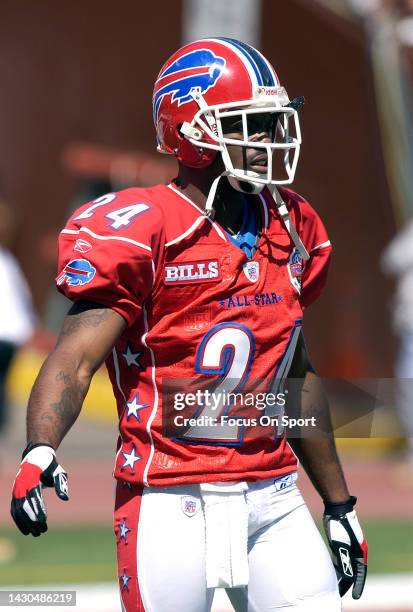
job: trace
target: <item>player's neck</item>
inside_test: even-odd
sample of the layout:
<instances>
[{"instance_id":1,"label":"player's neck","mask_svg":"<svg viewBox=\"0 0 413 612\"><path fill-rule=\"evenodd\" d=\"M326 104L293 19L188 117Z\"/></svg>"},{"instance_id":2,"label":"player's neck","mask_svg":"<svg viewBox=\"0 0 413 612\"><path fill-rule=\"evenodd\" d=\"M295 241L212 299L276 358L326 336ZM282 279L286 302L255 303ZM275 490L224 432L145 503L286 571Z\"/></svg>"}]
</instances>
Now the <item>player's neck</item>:
<instances>
[{"instance_id":1,"label":"player's neck","mask_svg":"<svg viewBox=\"0 0 413 612\"><path fill-rule=\"evenodd\" d=\"M189 198L204 211L206 203L213 181L220 172L215 167L216 164L212 164L209 168L201 169L192 168L179 164L179 171L177 179L175 179L175 183L181 192Z\"/></svg>"},{"instance_id":2,"label":"player's neck","mask_svg":"<svg viewBox=\"0 0 413 612\"><path fill-rule=\"evenodd\" d=\"M179 164L179 173L175 183L179 190L189 198L203 210L205 209L206 202L214 179L222 172L222 168L218 167L214 162L209 168L203 169L190 168ZM224 227L232 233L236 233L239 229L238 225L242 222L241 212L243 208L243 198L242 194L233 189L226 178L221 178L214 201L215 215L215 219Z\"/></svg>"},{"instance_id":3,"label":"player's neck","mask_svg":"<svg viewBox=\"0 0 413 612\"><path fill-rule=\"evenodd\" d=\"M226 230L231 234L235 234L238 233L241 227L243 219L244 204L243 200L244 196L239 192L233 189L226 178L220 182L214 203L215 213L214 219Z\"/></svg>"}]
</instances>

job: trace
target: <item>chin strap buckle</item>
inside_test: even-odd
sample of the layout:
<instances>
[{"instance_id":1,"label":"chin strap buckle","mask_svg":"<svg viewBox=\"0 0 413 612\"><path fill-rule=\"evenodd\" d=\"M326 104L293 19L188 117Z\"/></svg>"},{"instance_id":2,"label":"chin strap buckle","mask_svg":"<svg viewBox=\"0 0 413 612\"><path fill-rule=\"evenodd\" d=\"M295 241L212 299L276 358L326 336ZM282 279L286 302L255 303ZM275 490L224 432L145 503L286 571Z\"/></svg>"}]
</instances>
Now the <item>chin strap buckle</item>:
<instances>
[{"instance_id":1,"label":"chin strap buckle","mask_svg":"<svg viewBox=\"0 0 413 612\"><path fill-rule=\"evenodd\" d=\"M182 123L182 124L180 128L180 132L185 136L194 140L199 141L202 139L202 132L199 128L192 126L187 122Z\"/></svg>"}]
</instances>

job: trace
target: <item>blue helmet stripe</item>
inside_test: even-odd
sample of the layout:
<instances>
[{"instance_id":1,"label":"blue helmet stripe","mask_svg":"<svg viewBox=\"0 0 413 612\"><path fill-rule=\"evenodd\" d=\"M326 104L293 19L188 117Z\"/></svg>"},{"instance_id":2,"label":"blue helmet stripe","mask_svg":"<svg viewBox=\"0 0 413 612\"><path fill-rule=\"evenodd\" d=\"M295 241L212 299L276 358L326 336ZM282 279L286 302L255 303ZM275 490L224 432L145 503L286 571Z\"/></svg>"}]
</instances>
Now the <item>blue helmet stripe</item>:
<instances>
[{"instance_id":1,"label":"blue helmet stripe","mask_svg":"<svg viewBox=\"0 0 413 612\"><path fill-rule=\"evenodd\" d=\"M217 40L222 40L231 44L238 49L249 62L256 76L258 85L265 86L272 86L276 85L273 74L272 73L264 59L258 51L249 45L234 39L223 37L218 37Z\"/></svg>"}]
</instances>

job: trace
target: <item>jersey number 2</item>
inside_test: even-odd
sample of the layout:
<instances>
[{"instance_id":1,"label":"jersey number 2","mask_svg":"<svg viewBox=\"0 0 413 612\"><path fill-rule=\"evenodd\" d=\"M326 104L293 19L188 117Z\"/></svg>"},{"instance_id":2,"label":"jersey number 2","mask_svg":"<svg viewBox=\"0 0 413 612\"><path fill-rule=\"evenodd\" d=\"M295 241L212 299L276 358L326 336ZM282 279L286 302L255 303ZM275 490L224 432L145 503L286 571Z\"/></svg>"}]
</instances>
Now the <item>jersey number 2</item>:
<instances>
[{"instance_id":1,"label":"jersey number 2","mask_svg":"<svg viewBox=\"0 0 413 612\"><path fill-rule=\"evenodd\" d=\"M209 399L203 406L199 406L194 416L201 423L190 427L180 439L183 442L234 446L242 444L242 436L243 428L233 418L231 423L220 420L222 416L229 415L231 404L228 400L228 394L234 393L241 390L247 381L255 353L255 345L253 333L244 325L230 322L216 325L204 336L197 350L195 370L200 374L215 375L221 375L218 384L211 392ZM276 394L284 391L284 384L290 370L295 351L301 331L301 320L297 320L292 330L285 352L277 364L277 368L270 383L270 393ZM270 416L282 416L285 408L281 407L272 410L267 407L264 413ZM277 430L277 435L282 435L284 429L280 426ZM215 420L219 423L215 426L210 424Z\"/></svg>"},{"instance_id":2,"label":"jersey number 2","mask_svg":"<svg viewBox=\"0 0 413 612\"><path fill-rule=\"evenodd\" d=\"M198 348L195 369L199 374L220 375L218 385L214 388L204 406L199 407L196 414L197 420L202 415L202 421L206 423L190 427L183 436L184 441L196 441L211 444L226 444L233 445L239 443L239 427L235 424L230 425L220 421L221 417L228 414L230 407L225 396L241 389L246 382L253 359L255 350L253 333L244 325L235 323L223 323L215 326L204 336ZM217 419L219 424L215 426L207 425L209 421Z\"/></svg>"}]
</instances>

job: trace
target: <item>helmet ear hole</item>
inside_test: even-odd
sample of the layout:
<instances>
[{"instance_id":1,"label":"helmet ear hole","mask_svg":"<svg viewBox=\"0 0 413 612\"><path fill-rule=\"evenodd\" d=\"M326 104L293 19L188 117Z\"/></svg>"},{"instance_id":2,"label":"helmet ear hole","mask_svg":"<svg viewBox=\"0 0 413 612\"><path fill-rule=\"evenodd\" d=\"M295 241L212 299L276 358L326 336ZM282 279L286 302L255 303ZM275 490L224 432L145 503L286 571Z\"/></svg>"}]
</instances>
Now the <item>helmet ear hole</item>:
<instances>
[{"instance_id":1,"label":"helmet ear hole","mask_svg":"<svg viewBox=\"0 0 413 612\"><path fill-rule=\"evenodd\" d=\"M178 160L186 166L197 168L206 168L214 161L217 155L217 151L194 145L188 139L181 136L179 140L177 151L175 154Z\"/></svg>"},{"instance_id":2,"label":"helmet ear hole","mask_svg":"<svg viewBox=\"0 0 413 612\"><path fill-rule=\"evenodd\" d=\"M183 123L181 122L176 125L175 132L178 139L183 139L184 137L181 131L181 130Z\"/></svg>"}]
</instances>

